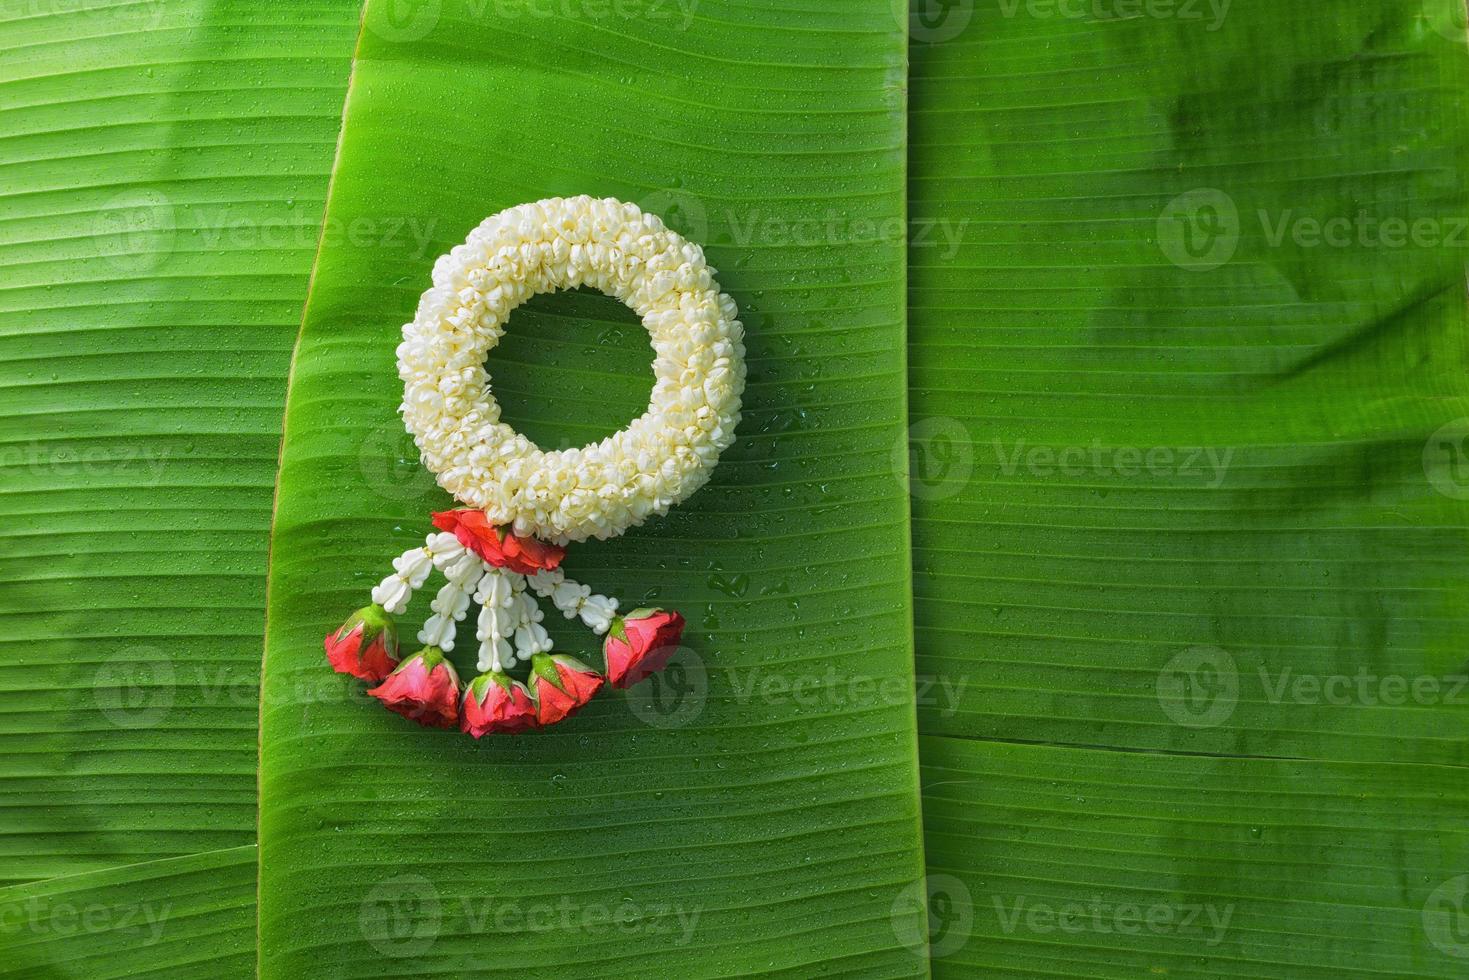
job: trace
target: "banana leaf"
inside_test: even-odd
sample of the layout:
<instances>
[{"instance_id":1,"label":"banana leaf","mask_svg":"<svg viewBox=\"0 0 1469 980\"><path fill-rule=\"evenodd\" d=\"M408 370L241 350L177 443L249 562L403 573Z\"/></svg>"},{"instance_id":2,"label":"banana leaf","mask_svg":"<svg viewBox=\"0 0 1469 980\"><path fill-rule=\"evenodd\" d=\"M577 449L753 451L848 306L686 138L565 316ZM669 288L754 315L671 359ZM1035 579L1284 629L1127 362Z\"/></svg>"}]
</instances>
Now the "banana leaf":
<instances>
[{"instance_id":1,"label":"banana leaf","mask_svg":"<svg viewBox=\"0 0 1469 980\"><path fill-rule=\"evenodd\" d=\"M317 238L357 21L356 4L172 1L163 3L6 4L0 12L0 388L0 610L6 654L0 662L0 883L37 880L254 843L256 817L256 724L268 537L286 372Z\"/></svg>"},{"instance_id":2,"label":"banana leaf","mask_svg":"<svg viewBox=\"0 0 1469 980\"><path fill-rule=\"evenodd\" d=\"M976 5L962 35L912 47L910 313L915 624L927 855L935 911L934 973L961 976L1463 976L1466 949L1453 922L1469 869L1460 780L1469 730L1469 670L1462 641L1469 604L1462 450L1469 403L1466 386L1465 31L1452 3L1398 1L1370 4L1171 5L1128 18L1070 18L1054 7ZM958 249L918 229L964 225Z\"/></svg>"},{"instance_id":3,"label":"banana leaf","mask_svg":"<svg viewBox=\"0 0 1469 980\"><path fill-rule=\"evenodd\" d=\"M1461 976L1465 960L1464 699L1465 380L1465 19L1458 0L1388 0L1372 5L983 1L773 6L729 0L617 2L102 0L0 11L0 195L3 616L10 652L0 680L0 975L35 976L1138 976ZM685 612L687 648L665 677L594 703L555 731L483 742L409 726L326 668L319 643L449 502L401 429L393 349L435 259L488 213L528 199L579 192L635 200L705 246L748 328L750 381L740 439L697 497L617 540L573 546L566 569L596 590ZM578 446L641 412L650 383L645 332L615 301L579 291L539 297L518 312L489 365L507 420L544 446ZM596 661L592 635L557 623L557 648ZM452 656L472 675L469 630Z\"/></svg>"},{"instance_id":4,"label":"banana leaf","mask_svg":"<svg viewBox=\"0 0 1469 980\"><path fill-rule=\"evenodd\" d=\"M0 888L0 921L5 931L3 973L35 977L84 977L94 980L150 975L207 980L253 975L255 960L256 847L246 845L62 876Z\"/></svg>"},{"instance_id":5,"label":"banana leaf","mask_svg":"<svg viewBox=\"0 0 1469 980\"><path fill-rule=\"evenodd\" d=\"M260 970L263 976L486 975L501 973L614 976L857 969L893 976L922 970L922 905L893 903L921 875L905 498L891 458L905 431L902 32L885 3L856 10L765 11L731 5L698 9L688 31L652 10L609 26L590 17L488 17L466 0L443 4L432 24L382 30L371 3L355 61L325 220L348 227L425 227L429 247L365 236L319 255L292 373L272 546L261 738ZM681 609L690 620L677 686L640 685L540 734L477 743L458 732L426 730L364 703L354 684L323 695L321 639L389 568L389 560L433 531L427 515L453 504L416 465L380 469L386 435L401 432L394 352L435 259L487 215L524 200L579 193L645 201L707 247L723 288L740 297L749 346L743 437L697 497L617 540L573 545L563 566L573 578L636 605ZM508 422L546 446L578 445L619 429L644 408L650 388L646 332L611 299L572 292L518 312L488 365ZM561 627L557 647L591 662L601 656L590 632ZM475 674L469 628L453 654L463 676ZM412 445L400 436L391 449L412 461ZM802 235L834 220L837 234Z\"/></svg>"}]
</instances>

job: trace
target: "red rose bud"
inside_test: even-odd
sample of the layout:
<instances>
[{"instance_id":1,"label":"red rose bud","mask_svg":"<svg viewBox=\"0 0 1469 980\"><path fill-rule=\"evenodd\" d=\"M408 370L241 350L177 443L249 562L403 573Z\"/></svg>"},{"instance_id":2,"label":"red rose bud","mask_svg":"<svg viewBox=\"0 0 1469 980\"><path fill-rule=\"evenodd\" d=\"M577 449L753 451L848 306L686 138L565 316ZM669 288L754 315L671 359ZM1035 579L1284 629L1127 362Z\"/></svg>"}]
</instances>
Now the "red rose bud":
<instances>
[{"instance_id":1,"label":"red rose bud","mask_svg":"<svg viewBox=\"0 0 1469 980\"><path fill-rule=\"evenodd\" d=\"M573 657L557 654L538 654L533 657L530 678L531 692L537 703L537 716L539 724L543 726L554 724L573 714L585 705L604 683L603 677Z\"/></svg>"},{"instance_id":2,"label":"red rose bud","mask_svg":"<svg viewBox=\"0 0 1469 980\"><path fill-rule=\"evenodd\" d=\"M679 613L653 608L635 610L626 616L615 618L603 643L609 683L618 688L627 688L663 669L679 647L685 621Z\"/></svg>"},{"instance_id":3,"label":"red rose bud","mask_svg":"<svg viewBox=\"0 0 1469 980\"><path fill-rule=\"evenodd\" d=\"M453 533L461 544L490 564L528 575L541 570L553 570L558 567L565 553L564 548L543 542L533 537L519 537L504 527L492 525L482 511L470 509L433 513L432 524L441 530Z\"/></svg>"},{"instance_id":4,"label":"red rose bud","mask_svg":"<svg viewBox=\"0 0 1469 980\"><path fill-rule=\"evenodd\" d=\"M466 691L460 722L461 729L477 739L486 734L513 734L538 727L536 706L525 686L500 672L487 672L475 678Z\"/></svg>"},{"instance_id":5,"label":"red rose bud","mask_svg":"<svg viewBox=\"0 0 1469 980\"><path fill-rule=\"evenodd\" d=\"M370 695L381 700L388 709L428 727L453 728L459 720L459 680L453 667L436 647L426 647L402 662L379 686L368 691Z\"/></svg>"},{"instance_id":6,"label":"red rose bud","mask_svg":"<svg viewBox=\"0 0 1469 980\"><path fill-rule=\"evenodd\" d=\"M398 663L398 641L394 621L381 605L374 604L357 611L336 631L325 638L324 643L327 659L336 671L372 682L378 682L390 674Z\"/></svg>"}]
</instances>

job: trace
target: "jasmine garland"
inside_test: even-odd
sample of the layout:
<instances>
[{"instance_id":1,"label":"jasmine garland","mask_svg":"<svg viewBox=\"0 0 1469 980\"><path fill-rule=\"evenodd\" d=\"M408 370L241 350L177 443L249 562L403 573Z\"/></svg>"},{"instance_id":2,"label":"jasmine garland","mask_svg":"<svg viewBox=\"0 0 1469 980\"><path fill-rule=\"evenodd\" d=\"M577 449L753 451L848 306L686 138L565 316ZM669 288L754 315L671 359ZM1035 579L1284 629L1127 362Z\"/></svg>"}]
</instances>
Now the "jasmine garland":
<instances>
[{"instance_id":1,"label":"jasmine garland","mask_svg":"<svg viewBox=\"0 0 1469 980\"><path fill-rule=\"evenodd\" d=\"M678 613L650 607L619 616L619 602L567 578L559 568L567 541L613 537L685 499L707 481L721 453L733 440L745 380L743 334L732 299L719 292L701 250L631 204L581 197L524 204L490 217L434 266L432 280L398 349L399 373L406 385L401 411L426 467L467 507L432 515L437 532L393 560L393 571L372 590L372 602L324 639L328 660L336 670L376 684L369 692L395 713L430 727L457 727L473 736L519 733L557 723L581 709L603 686L628 687L663 669L677 650L685 623ZM546 453L501 421L483 361L499 340L511 311L535 293L590 284L638 311L653 340L655 382L648 410L620 433L580 449ZM603 636L604 673L554 651L533 594ZM424 648L400 661L394 618L435 571L443 577L418 636ZM463 688L448 653L471 606L477 604L478 675ZM517 661L531 665L524 682L505 673Z\"/></svg>"}]
</instances>

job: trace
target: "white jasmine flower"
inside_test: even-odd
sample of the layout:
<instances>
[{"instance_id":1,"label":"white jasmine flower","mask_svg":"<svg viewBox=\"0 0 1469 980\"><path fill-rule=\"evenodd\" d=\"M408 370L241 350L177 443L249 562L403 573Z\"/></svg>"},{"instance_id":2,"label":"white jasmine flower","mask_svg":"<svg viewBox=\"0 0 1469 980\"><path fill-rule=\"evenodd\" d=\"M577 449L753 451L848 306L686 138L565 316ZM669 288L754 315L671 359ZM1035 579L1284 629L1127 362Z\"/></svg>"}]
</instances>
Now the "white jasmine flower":
<instances>
[{"instance_id":1,"label":"white jasmine flower","mask_svg":"<svg viewBox=\"0 0 1469 980\"><path fill-rule=\"evenodd\" d=\"M434 567L432 553L426 548L415 548L394 559L393 566L400 577L406 581L412 589L420 588Z\"/></svg>"},{"instance_id":2,"label":"white jasmine flower","mask_svg":"<svg viewBox=\"0 0 1469 980\"><path fill-rule=\"evenodd\" d=\"M579 611L580 618L590 628L599 635L607 633L617 613L618 605L617 599L599 595L590 595L582 605Z\"/></svg>"},{"instance_id":3,"label":"white jasmine flower","mask_svg":"<svg viewBox=\"0 0 1469 980\"><path fill-rule=\"evenodd\" d=\"M385 578L371 591L372 601L381 606L390 614L397 615L405 611L414 591L421 586L434 566L432 555L426 547L416 547L405 552L393 560L394 574Z\"/></svg>"},{"instance_id":4,"label":"white jasmine flower","mask_svg":"<svg viewBox=\"0 0 1469 980\"><path fill-rule=\"evenodd\" d=\"M408 583L396 574L386 578L371 591L372 602L383 607L386 612L393 615L401 615L405 610L413 592Z\"/></svg>"},{"instance_id":5,"label":"white jasmine flower","mask_svg":"<svg viewBox=\"0 0 1469 980\"><path fill-rule=\"evenodd\" d=\"M454 645L455 623L453 619L436 613L428 618L418 635L418 639L426 645L437 647L447 652L452 650Z\"/></svg>"}]
</instances>

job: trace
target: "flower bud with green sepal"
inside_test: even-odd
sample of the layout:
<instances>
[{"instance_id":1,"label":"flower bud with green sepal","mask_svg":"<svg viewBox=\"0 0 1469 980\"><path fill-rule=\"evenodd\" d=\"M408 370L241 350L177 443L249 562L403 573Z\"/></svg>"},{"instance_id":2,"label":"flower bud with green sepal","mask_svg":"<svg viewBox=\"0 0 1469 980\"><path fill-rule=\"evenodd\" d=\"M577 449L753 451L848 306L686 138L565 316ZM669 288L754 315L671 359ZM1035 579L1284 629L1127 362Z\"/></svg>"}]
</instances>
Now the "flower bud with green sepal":
<instances>
[{"instance_id":1,"label":"flower bud with green sepal","mask_svg":"<svg viewBox=\"0 0 1469 980\"><path fill-rule=\"evenodd\" d=\"M391 673L397 665L398 641L396 626L392 617L381 605L373 604L353 613L339 629L325 638L324 645L327 659L336 671L372 682L379 682Z\"/></svg>"},{"instance_id":2,"label":"flower bud with green sepal","mask_svg":"<svg viewBox=\"0 0 1469 980\"><path fill-rule=\"evenodd\" d=\"M498 671L490 671L477 676L466 689L460 723L461 729L477 739L486 734L512 734L536 728L539 724L536 705L525 685Z\"/></svg>"},{"instance_id":3,"label":"flower bud with green sepal","mask_svg":"<svg viewBox=\"0 0 1469 980\"><path fill-rule=\"evenodd\" d=\"M560 654L537 654L531 659L530 690L537 703L537 719L542 726L554 724L581 709L603 685L605 679L586 665L572 657Z\"/></svg>"},{"instance_id":4,"label":"flower bud with green sepal","mask_svg":"<svg viewBox=\"0 0 1469 980\"><path fill-rule=\"evenodd\" d=\"M459 720L460 681L454 668L439 648L428 646L403 661L378 687L371 689L368 693L381 701L390 710L427 727L453 728Z\"/></svg>"},{"instance_id":5,"label":"flower bud with green sepal","mask_svg":"<svg viewBox=\"0 0 1469 980\"><path fill-rule=\"evenodd\" d=\"M609 681L613 687L626 688L663 669L678 648L686 622L679 613L655 608L640 608L614 620L604 641L604 650Z\"/></svg>"}]
</instances>

